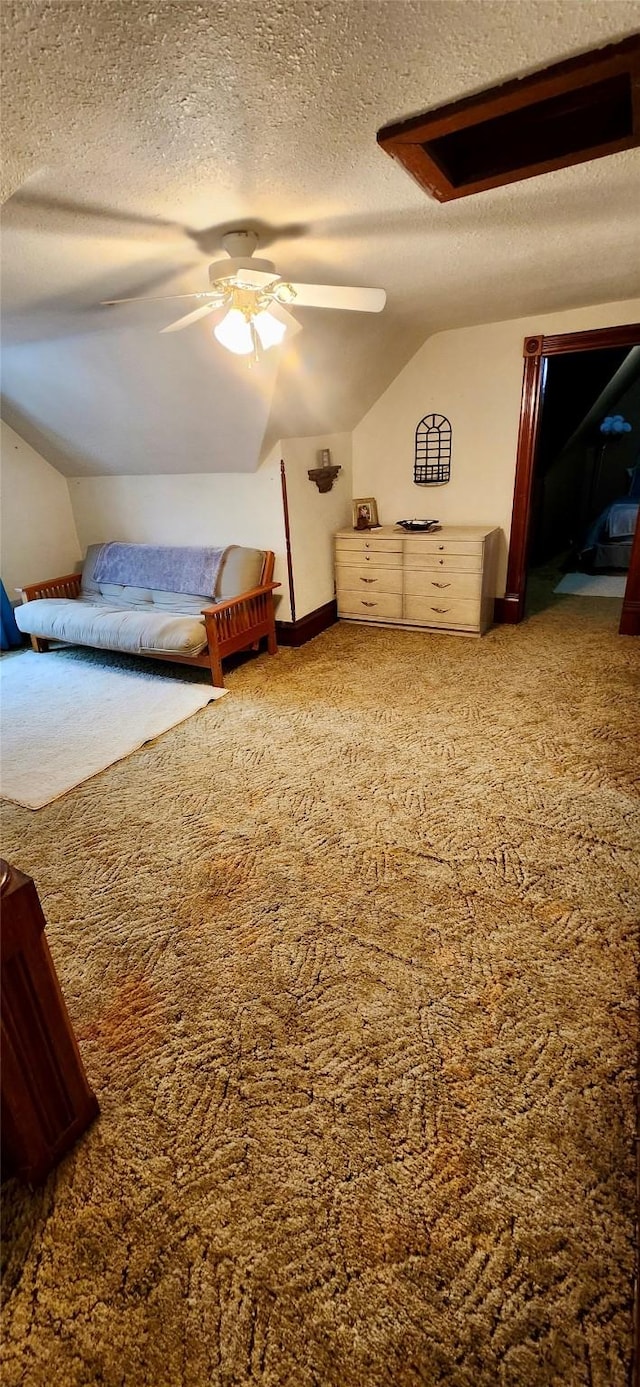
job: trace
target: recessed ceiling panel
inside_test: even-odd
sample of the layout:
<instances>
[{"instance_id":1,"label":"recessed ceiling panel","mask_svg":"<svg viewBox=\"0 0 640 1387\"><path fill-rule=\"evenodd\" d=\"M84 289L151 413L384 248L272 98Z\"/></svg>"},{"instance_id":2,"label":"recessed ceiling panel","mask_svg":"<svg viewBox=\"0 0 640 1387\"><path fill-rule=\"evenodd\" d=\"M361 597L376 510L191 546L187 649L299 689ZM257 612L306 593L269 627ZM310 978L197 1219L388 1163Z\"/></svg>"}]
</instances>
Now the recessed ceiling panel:
<instances>
[{"instance_id":1,"label":"recessed ceiling panel","mask_svg":"<svg viewBox=\"0 0 640 1387\"><path fill-rule=\"evenodd\" d=\"M620 43L587 54L400 123L380 129L377 139L382 148L406 167L419 184L439 201L446 201L640 145L640 36L634 36Z\"/></svg>"}]
</instances>

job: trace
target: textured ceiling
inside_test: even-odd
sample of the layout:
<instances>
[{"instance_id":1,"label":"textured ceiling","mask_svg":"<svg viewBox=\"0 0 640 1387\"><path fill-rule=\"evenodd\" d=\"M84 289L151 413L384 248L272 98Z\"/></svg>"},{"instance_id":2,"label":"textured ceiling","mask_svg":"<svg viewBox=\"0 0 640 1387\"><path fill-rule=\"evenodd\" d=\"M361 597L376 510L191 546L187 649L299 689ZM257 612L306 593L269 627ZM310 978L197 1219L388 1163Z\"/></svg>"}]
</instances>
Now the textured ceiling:
<instances>
[{"instance_id":1,"label":"textured ceiling","mask_svg":"<svg viewBox=\"0 0 640 1387\"><path fill-rule=\"evenodd\" d=\"M442 328L633 296L640 286L637 251L640 151L628 152L442 206L429 200L376 146L376 129L392 121L629 34L638 26L637 1L477 0L263 0L259 3L194 3L190 0L6 0L2 8L4 207L3 250L4 413L10 422L64 472L79 473L250 470L275 438L351 428L429 334ZM175 336L159 336L158 329L179 315L173 304L100 309L102 297L189 292L206 287L207 263L219 253L222 229L258 223L263 231L262 247L288 279L384 286L389 302L381 316L298 309L304 328L290 348L252 370L222 351L203 321Z\"/></svg>"}]
</instances>

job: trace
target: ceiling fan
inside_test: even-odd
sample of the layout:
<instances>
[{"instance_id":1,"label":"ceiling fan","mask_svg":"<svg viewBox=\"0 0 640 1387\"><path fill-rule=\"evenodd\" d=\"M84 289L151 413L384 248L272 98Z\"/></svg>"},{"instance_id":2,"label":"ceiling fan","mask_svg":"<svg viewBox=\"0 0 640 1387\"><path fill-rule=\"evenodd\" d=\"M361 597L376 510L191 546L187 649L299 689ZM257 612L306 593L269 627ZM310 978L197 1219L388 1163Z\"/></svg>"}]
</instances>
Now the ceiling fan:
<instances>
[{"instance_id":1,"label":"ceiling fan","mask_svg":"<svg viewBox=\"0 0 640 1387\"><path fill-rule=\"evenodd\" d=\"M188 294L164 296L152 299L135 297L103 301L103 307L130 302L156 302L183 299L202 300L201 305L160 331L164 333L182 330L198 320L212 314L219 317L213 332L218 341L230 351L239 355L257 354L258 348L266 350L281 343L288 329L293 335L302 327L287 309L291 308L326 308L379 313L384 307L387 295L383 289L296 283L283 280L271 261L253 257L259 242L258 234L251 230L241 229L224 234L222 242L228 258L209 264L209 290Z\"/></svg>"}]
</instances>

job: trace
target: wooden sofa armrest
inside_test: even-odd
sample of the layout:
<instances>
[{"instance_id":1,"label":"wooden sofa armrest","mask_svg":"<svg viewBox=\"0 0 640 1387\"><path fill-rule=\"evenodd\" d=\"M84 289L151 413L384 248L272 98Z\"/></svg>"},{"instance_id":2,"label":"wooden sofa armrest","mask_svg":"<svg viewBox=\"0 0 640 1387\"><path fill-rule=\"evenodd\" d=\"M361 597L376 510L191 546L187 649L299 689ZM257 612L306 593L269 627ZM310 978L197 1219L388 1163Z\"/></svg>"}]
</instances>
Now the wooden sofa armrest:
<instances>
[{"instance_id":1,"label":"wooden sofa armrest","mask_svg":"<svg viewBox=\"0 0 640 1387\"><path fill-rule=\"evenodd\" d=\"M240 595L203 609L213 683L223 688L222 657L251 647L258 648L260 639L266 635L269 654L277 654L273 592L281 584L269 581Z\"/></svg>"},{"instance_id":2,"label":"wooden sofa armrest","mask_svg":"<svg viewBox=\"0 0 640 1387\"><path fill-rule=\"evenodd\" d=\"M33 600L48 598L77 598L81 590L81 574L74 573L16 589L21 595L23 603Z\"/></svg>"}]
</instances>

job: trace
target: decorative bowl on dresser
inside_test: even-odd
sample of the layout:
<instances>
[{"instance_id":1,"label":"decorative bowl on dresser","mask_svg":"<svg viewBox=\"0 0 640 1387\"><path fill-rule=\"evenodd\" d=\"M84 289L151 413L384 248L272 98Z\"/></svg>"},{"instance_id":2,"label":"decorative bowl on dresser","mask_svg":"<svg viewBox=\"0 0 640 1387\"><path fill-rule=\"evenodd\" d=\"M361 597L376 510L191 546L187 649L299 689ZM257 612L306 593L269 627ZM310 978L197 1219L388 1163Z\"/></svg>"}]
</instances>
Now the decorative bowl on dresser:
<instances>
[{"instance_id":1,"label":"decorative bowl on dresser","mask_svg":"<svg viewBox=\"0 0 640 1387\"><path fill-rule=\"evenodd\" d=\"M492 623L495 592L497 551L499 531L496 527L443 525L435 532L408 533L397 526L382 526L374 532L357 533L347 528L338 531L335 537L337 606L339 619L442 630L481 636Z\"/></svg>"}]
</instances>

